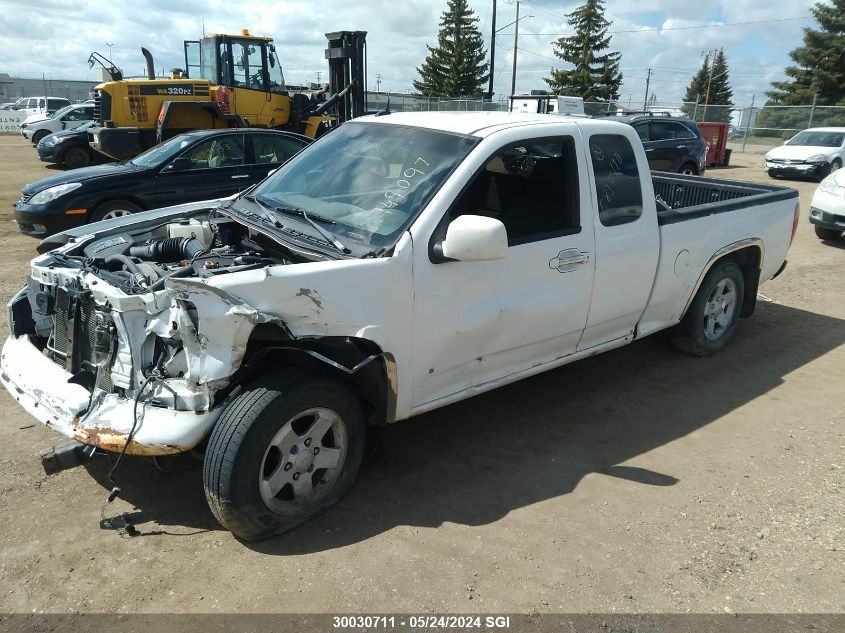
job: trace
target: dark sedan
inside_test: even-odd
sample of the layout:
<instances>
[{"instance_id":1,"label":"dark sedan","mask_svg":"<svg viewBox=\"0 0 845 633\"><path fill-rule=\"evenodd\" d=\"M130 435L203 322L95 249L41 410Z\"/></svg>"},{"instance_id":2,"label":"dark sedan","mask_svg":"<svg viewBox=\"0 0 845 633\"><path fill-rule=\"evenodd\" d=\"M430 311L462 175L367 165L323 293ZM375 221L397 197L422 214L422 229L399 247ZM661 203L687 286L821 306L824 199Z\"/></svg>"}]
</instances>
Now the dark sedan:
<instances>
[{"instance_id":1,"label":"dark sedan","mask_svg":"<svg viewBox=\"0 0 845 633\"><path fill-rule=\"evenodd\" d=\"M294 133L264 129L220 129L190 132L173 138L124 163L115 163L86 167L46 178L25 186L14 206L15 218L22 233L42 237L82 224L130 214L142 210L195 201L225 197L239 192L260 181L308 144L311 139Z\"/></svg>"},{"instance_id":2,"label":"dark sedan","mask_svg":"<svg viewBox=\"0 0 845 633\"><path fill-rule=\"evenodd\" d=\"M113 162L113 159L97 152L90 147L88 139L88 129L93 126L95 122L91 121L75 129L58 131L47 136L40 140L36 147L39 159L44 162L60 164L69 169L74 169L104 162Z\"/></svg>"}]
</instances>

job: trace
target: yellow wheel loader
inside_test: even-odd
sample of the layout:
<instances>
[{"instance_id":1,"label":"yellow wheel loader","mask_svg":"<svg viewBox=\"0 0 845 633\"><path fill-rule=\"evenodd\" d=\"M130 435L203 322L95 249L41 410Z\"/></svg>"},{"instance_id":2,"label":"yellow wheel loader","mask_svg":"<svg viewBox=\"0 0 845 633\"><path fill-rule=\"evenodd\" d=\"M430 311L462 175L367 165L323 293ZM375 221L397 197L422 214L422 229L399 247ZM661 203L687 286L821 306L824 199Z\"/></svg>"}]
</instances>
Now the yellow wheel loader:
<instances>
[{"instance_id":1,"label":"yellow wheel loader","mask_svg":"<svg viewBox=\"0 0 845 633\"><path fill-rule=\"evenodd\" d=\"M98 53L92 53L88 64L100 63L113 79L95 87L95 126L89 130L89 141L95 150L120 160L128 159L171 137L189 130L234 127L261 127L291 130L315 139L345 120L364 114L366 83L366 31L343 31L325 34L329 43L324 55L329 61L329 91L333 96L325 100L325 93L291 93L288 89L272 38L251 36L245 28L241 35L216 34L184 42L185 70L175 69L171 79L156 79L152 54L142 48L147 64L148 79L124 79L120 71L108 60Z\"/></svg>"}]
</instances>

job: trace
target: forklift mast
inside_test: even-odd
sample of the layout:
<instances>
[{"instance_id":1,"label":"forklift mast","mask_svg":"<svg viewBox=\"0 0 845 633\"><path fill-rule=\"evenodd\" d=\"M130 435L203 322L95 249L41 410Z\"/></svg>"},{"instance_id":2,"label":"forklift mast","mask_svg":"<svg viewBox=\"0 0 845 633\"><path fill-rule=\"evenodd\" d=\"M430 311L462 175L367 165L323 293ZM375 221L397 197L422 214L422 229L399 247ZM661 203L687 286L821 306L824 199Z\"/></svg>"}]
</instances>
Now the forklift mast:
<instances>
[{"instance_id":1,"label":"forklift mast","mask_svg":"<svg viewBox=\"0 0 845 633\"><path fill-rule=\"evenodd\" d=\"M355 86L344 95L336 105L338 117L341 122L349 120L366 114L366 73L367 69L366 48L366 31L338 31L324 34L328 41L328 47L325 51L325 56L329 64L329 93L334 94L341 93L351 82L355 81Z\"/></svg>"}]
</instances>

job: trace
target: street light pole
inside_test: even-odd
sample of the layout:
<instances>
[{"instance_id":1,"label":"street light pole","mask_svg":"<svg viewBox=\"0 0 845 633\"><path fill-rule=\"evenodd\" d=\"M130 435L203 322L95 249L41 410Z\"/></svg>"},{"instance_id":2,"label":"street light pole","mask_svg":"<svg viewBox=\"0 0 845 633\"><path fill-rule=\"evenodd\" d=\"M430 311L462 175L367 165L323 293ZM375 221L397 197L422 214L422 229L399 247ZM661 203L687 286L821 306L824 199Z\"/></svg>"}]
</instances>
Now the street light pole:
<instances>
[{"instance_id":1,"label":"street light pole","mask_svg":"<svg viewBox=\"0 0 845 633\"><path fill-rule=\"evenodd\" d=\"M109 61L112 61L112 47L115 45L112 43L106 43L106 44L109 49Z\"/></svg>"},{"instance_id":2,"label":"street light pole","mask_svg":"<svg viewBox=\"0 0 845 633\"><path fill-rule=\"evenodd\" d=\"M519 0L516 0L516 15L514 39L513 62L512 77L511 96L515 95L515 90L517 67L518 40L519 24L519 12L520 4Z\"/></svg>"},{"instance_id":3,"label":"street light pole","mask_svg":"<svg viewBox=\"0 0 845 633\"><path fill-rule=\"evenodd\" d=\"M492 102L493 93L494 73L495 51L496 27L496 22L497 4L496 0L493 0L492 7L492 20L491 33L489 77L488 92L488 99Z\"/></svg>"}]
</instances>

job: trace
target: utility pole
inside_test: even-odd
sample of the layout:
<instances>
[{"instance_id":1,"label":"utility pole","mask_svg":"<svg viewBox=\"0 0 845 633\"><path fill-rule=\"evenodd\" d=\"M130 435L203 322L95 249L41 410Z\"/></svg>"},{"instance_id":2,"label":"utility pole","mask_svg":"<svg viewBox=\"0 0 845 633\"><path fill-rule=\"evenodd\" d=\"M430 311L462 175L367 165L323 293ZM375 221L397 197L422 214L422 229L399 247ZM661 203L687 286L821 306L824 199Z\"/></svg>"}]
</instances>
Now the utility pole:
<instances>
[{"instance_id":1,"label":"utility pole","mask_svg":"<svg viewBox=\"0 0 845 633\"><path fill-rule=\"evenodd\" d=\"M706 121L706 114L709 101L715 58L718 49L707 49L705 52L709 58L709 67L708 81L702 117L702 121ZM709 55L712 51L712 57Z\"/></svg>"},{"instance_id":2,"label":"utility pole","mask_svg":"<svg viewBox=\"0 0 845 633\"><path fill-rule=\"evenodd\" d=\"M315 74L316 79L316 83L319 85L321 85L321 71L316 71Z\"/></svg>"},{"instance_id":3,"label":"utility pole","mask_svg":"<svg viewBox=\"0 0 845 633\"><path fill-rule=\"evenodd\" d=\"M515 93L515 89L517 68L518 37L519 27L519 15L520 1L516 0L516 15L514 39L513 60L512 78L511 95L512 97Z\"/></svg>"},{"instance_id":4,"label":"utility pole","mask_svg":"<svg viewBox=\"0 0 845 633\"><path fill-rule=\"evenodd\" d=\"M490 56L490 62L489 73L490 71L488 90L488 99L492 102L493 92L494 72L495 50L496 26L496 18L497 4L496 0L493 0L492 5L492 20L491 33Z\"/></svg>"},{"instance_id":5,"label":"utility pole","mask_svg":"<svg viewBox=\"0 0 845 633\"><path fill-rule=\"evenodd\" d=\"M643 110L647 112L648 108L649 90L651 74L652 74L652 69L648 67L645 89L645 94Z\"/></svg>"}]
</instances>

